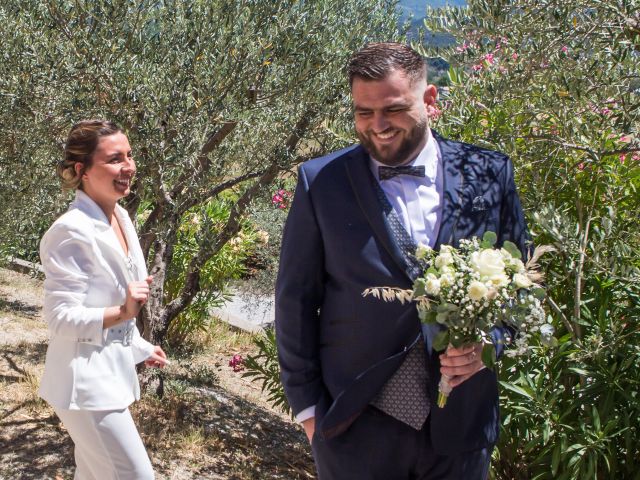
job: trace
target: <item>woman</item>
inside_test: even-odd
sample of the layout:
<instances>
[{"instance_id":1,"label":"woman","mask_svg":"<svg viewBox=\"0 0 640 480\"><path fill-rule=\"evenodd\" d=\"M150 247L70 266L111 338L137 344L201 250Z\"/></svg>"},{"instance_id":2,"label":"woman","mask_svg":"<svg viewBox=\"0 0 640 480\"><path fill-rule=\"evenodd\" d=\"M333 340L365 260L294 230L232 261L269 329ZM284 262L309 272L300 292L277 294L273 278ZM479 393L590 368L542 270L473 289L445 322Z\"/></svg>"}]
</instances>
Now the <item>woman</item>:
<instances>
[{"instance_id":1,"label":"woman","mask_svg":"<svg viewBox=\"0 0 640 480\"><path fill-rule=\"evenodd\" d=\"M147 275L144 259L134 228L126 211L116 202L130 193L130 185L136 169L127 137L117 125L103 120L85 120L73 126L65 146L64 158L57 168L65 189L75 189L76 196L68 211L55 221L41 241L40 254L46 277L45 284L44 315L48 324L50 340L39 394L51 404L75 443L76 479L151 479L155 476L147 454L127 407L140 396L135 364L145 360L148 366L163 367L167 362L165 353L142 338L136 326L136 316L148 297L152 277Z\"/></svg>"}]
</instances>

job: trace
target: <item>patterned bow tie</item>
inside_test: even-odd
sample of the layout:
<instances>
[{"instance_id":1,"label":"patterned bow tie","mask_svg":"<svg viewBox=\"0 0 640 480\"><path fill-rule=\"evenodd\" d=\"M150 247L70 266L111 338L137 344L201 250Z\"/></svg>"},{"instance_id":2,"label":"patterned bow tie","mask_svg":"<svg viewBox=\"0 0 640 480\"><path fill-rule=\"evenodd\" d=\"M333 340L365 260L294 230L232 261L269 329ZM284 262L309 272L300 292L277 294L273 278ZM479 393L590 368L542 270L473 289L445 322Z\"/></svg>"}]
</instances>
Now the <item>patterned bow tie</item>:
<instances>
[{"instance_id":1,"label":"patterned bow tie","mask_svg":"<svg viewBox=\"0 0 640 480\"><path fill-rule=\"evenodd\" d=\"M404 166L394 167L380 166L378 170L380 180L387 180L392 178L397 175L409 175L419 177L425 177L425 166Z\"/></svg>"}]
</instances>

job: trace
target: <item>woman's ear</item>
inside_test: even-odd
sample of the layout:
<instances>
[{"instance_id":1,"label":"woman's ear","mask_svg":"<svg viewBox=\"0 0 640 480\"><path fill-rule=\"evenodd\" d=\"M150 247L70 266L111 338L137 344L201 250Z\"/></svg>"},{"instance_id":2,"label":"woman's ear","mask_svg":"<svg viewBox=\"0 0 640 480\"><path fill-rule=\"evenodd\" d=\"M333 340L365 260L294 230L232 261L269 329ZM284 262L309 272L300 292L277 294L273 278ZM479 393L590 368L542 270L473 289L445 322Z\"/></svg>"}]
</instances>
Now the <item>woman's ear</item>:
<instances>
[{"instance_id":1,"label":"woman's ear","mask_svg":"<svg viewBox=\"0 0 640 480\"><path fill-rule=\"evenodd\" d=\"M84 164L81 162L76 162L74 165L74 169L77 177L80 178L84 175Z\"/></svg>"}]
</instances>

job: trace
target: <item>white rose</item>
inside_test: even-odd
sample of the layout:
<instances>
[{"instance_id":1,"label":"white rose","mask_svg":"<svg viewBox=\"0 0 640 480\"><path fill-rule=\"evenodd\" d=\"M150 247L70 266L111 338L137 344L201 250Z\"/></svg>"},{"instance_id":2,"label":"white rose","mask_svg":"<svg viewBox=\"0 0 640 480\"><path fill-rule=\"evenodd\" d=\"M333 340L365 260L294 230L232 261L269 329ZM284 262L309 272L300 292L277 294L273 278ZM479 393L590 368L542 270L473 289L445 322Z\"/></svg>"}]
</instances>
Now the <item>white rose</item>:
<instances>
[{"instance_id":1,"label":"white rose","mask_svg":"<svg viewBox=\"0 0 640 480\"><path fill-rule=\"evenodd\" d=\"M453 285L455 279L453 275L449 273L446 273L440 276L440 283L441 287L447 287Z\"/></svg>"},{"instance_id":2,"label":"white rose","mask_svg":"<svg viewBox=\"0 0 640 480\"><path fill-rule=\"evenodd\" d=\"M446 249L441 251L435 259L435 267L439 269L444 267L453 263L453 256L450 250Z\"/></svg>"},{"instance_id":3,"label":"white rose","mask_svg":"<svg viewBox=\"0 0 640 480\"><path fill-rule=\"evenodd\" d=\"M482 280L490 280L497 285L502 285L508 283L508 278L506 283L503 283L506 277L505 272L505 266L504 259L500 251L489 249L484 249L484 250L473 252L471 256L470 263L471 268L480 274Z\"/></svg>"},{"instance_id":4,"label":"white rose","mask_svg":"<svg viewBox=\"0 0 640 480\"><path fill-rule=\"evenodd\" d=\"M524 273L526 269L524 264L520 259L514 258L512 261L513 266L514 264L515 270L516 272L520 273Z\"/></svg>"},{"instance_id":5,"label":"white rose","mask_svg":"<svg viewBox=\"0 0 640 480\"><path fill-rule=\"evenodd\" d=\"M419 259L425 259L432 250L432 248L431 247L420 242L417 247L416 252L416 257Z\"/></svg>"},{"instance_id":6,"label":"white rose","mask_svg":"<svg viewBox=\"0 0 640 480\"><path fill-rule=\"evenodd\" d=\"M430 295L436 295L440 292L441 284L440 280L433 274L428 274L425 279L425 288L426 292Z\"/></svg>"},{"instance_id":7,"label":"white rose","mask_svg":"<svg viewBox=\"0 0 640 480\"><path fill-rule=\"evenodd\" d=\"M493 276L490 280L492 284L499 288L502 287L507 286L510 282L509 277L505 274L500 274L502 275L497 275Z\"/></svg>"},{"instance_id":8,"label":"white rose","mask_svg":"<svg viewBox=\"0 0 640 480\"><path fill-rule=\"evenodd\" d=\"M468 295L473 301L478 301L484 298L488 294L488 289L485 284L479 281L475 280L470 283L467 290Z\"/></svg>"},{"instance_id":9,"label":"white rose","mask_svg":"<svg viewBox=\"0 0 640 480\"><path fill-rule=\"evenodd\" d=\"M515 284L518 288L528 288L532 286L532 283L530 279L525 275L520 273L516 273L513 277L513 280Z\"/></svg>"}]
</instances>

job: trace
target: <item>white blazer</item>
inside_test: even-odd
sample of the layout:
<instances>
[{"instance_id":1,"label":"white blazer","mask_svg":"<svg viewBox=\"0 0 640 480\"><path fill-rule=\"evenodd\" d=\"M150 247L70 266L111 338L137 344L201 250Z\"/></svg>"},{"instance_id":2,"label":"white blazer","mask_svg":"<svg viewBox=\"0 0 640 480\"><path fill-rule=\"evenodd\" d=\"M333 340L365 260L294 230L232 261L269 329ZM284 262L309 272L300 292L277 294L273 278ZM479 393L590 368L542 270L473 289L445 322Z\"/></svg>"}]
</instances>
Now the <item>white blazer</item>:
<instances>
[{"instance_id":1,"label":"white blazer","mask_svg":"<svg viewBox=\"0 0 640 480\"><path fill-rule=\"evenodd\" d=\"M129 248L128 260L106 216L100 207L81 190L76 190L76 197L65 214L58 218L45 234L40 243L40 255L46 278L44 285L44 314L50 337L44 371L39 391L40 396L54 407L75 410L112 410L125 408L139 398L140 391L135 365L149 357L154 346L142 338L133 319L103 330L103 316L105 307L120 305L125 301L127 284L134 280L144 280L148 275L136 232L126 211L117 204L115 212L122 228Z\"/></svg>"}]
</instances>

